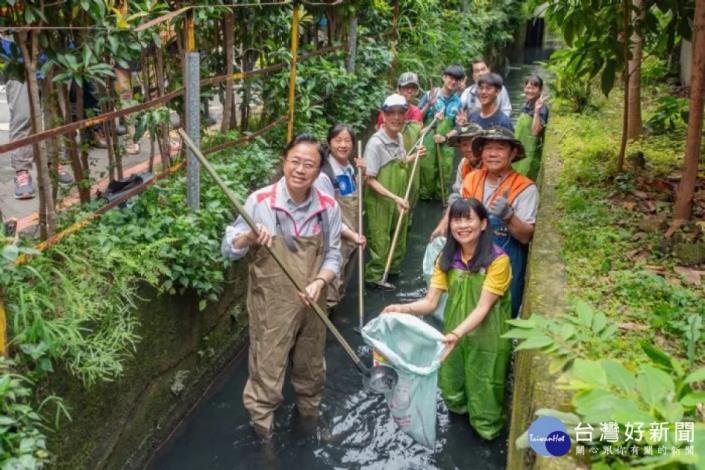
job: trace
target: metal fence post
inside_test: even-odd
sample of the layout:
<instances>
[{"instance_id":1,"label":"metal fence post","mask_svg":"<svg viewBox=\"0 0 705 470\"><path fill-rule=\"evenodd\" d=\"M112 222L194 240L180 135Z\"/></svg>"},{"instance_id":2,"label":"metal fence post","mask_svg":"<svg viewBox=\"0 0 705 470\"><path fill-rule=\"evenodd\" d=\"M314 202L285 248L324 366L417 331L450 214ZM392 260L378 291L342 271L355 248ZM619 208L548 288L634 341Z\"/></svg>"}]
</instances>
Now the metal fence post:
<instances>
[{"instance_id":1,"label":"metal fence post","mask_svg":"<svg viewBox=\"0 0 705 470\"><path fill-rule=\"evenodd\" d=\"M195 45L195 38L193 10L189 10L186 19L185 27L186 33L186 46L184 66L185 96L185 129L191 140L200 148L200 57ZM200 163L188 147L186 151L187 161L187 204L191 212L198 212L200 205Z\"/></svg>"},{"instance_id":2,"label":"metal fence post","mask_svg":"<svg viewBox=\"0 0 705 470\"><path fill-rule=\"evenodd\" d=\"M295 108L295 93L297 64L298 44L298 35L301 6L295 3L293 13L291 32L291 64L289 82L289 105L287 141L291 141L293 137Z\"/></svg>"},{"instance_id":3,"label":"metal fence post","mask_svg":"<svg viewBox=\"0 0 705 470\"><path fill-rule=\"evenodd\" d=\"M349 73L354 73L355 71L356 58L357 48L357 26L358 22L357 15L357 11L353 11L352 15L349 21L348 44L348 55L346 65L346 71Z\"/></svg>"}]
</instances>

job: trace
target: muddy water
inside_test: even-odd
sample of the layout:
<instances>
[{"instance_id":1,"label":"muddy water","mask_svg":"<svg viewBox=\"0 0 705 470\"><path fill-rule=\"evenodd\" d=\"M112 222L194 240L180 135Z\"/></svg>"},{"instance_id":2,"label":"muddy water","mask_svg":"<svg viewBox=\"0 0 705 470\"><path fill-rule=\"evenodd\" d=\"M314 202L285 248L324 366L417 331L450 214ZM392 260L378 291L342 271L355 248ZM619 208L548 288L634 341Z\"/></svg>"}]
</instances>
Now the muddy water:
<instances>
[{"instance_id":1,"label":"muddy water","mask_svg":"<svg viewBox=\"0 0 705 470\"><path fill-rule=\"evenodd\" d=\"M483 441L470 427L466 417L448 413L441 399L437 396L438 438L434 450L426 449L398 430L391 419L384 398L363 391L360 375L330 334L326 348L327 378L319 424L301 422L295 409L292 390L287 378L284 402L276 414L274 439L265 443L255 435L248 423L248 416L242 404L242 393L247 377L247 353L243 353L217 383L194 412L178 429L149 465L153 469L281 469L484 469L488 470L504 468L506 463L507 433L492 442ZM393 293L370 288L365 291L366 322L374 317L387 304L414 300L426 294L420 266L430 233L441 214L441 203L428 203L421 201L416 206L409 236L407 252L400 277L389 279L398 287ZM357 324L358 307L357 282L354 278L348 286L348 296L332 315L334 323L362 357L370 361L370 351L354 328ZM523 78L532 68L524 66L512 69L506 84L511 96L515 118L522 105Z\"/></svg>"}]
</instances>

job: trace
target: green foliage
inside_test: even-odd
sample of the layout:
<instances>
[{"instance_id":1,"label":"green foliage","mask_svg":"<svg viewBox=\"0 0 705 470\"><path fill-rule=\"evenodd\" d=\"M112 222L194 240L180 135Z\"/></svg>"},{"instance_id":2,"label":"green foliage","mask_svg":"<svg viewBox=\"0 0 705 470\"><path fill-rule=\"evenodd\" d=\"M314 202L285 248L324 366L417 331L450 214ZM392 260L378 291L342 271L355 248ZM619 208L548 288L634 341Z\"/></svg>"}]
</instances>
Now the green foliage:
<instances>
[{"instance_id":1,"label":"green foliage","mask_svg":"<svg viewBox=\"0 0 705 470\"><path fill-rule=\"evenodd\" d=\"M650 118L646 121L645 126L650 133L655 134L663 134L675 131L678 129L684 129L688 120L688 99L666 95L658 98L658 107Z\"/></svg>"},{"instance_id":2,"label":"green foliage","mask_svg":"<svg viewBox=\"0 0 705 470\"><path fill-rule=\"evenodd\" d=\"M704 290L683 283L673 269L676 263L657 223L654 228L644 222L670 218L670 191L653 189L653 182L666 180L680 165L685 134L682 128L661 136L647 135L630 149L642 152L646 165L616 176L612 164L621 125L621 97L618 89L604 102L596 101L580 114L553 114L551 127L563 166L557 195L560 209L561 256L565 264L568 303L573 306L566 315L550 318L533 313L528 320L514 320L507 336L523 340L517 349L536 349L549 356L550 372L561 373L559 385L572 391L572 417L599 430L602 422L617 421L623 438L626 422L645 422L645 436L651 422L669 421L669 438L673 437L675 421L698 421L697 407L705 401L703 386L705 356L702 334L702 322L705 317ZM594 454L587 452L593 468L684 468L689 464L705 469L705 455L680 455L628 456ZM654 112L665 92L661 85L644 87L643 92L646 116ZM695 427L695 453L702 454L698 446L705 429L699 422ZM683 446L670 440L665 446ZM611 445L626 446L622 440ZM542 410L544 414L556 411Z\"/></svg>"},{"instance_id":3,"label":"green foliage","mask_svg":"<svg viewBox=\"0 0 705 470\"><path fill-rule=\"evenodd\" d=\"M576 358L585 357L600 357L604 352L604 344L613 340L617 332L617 327L613 324L609 324L603 312L594 312L590 306L583 302L576 302L574 314L556 318L550 318L535 313L528 319L517 319L507 321L514 327L502 337L523 340L515 350L538 349L545 353L551 354L554 358L549 367L549 372L555 374L570 365Z\"/></svg>"},{"instance_id":4,"label":"green foliage","mask_svg":"<svg viewBox=\"0 0 705 470\"><path fill-rule=\"evenodd\" d=\"M406 0L400 2L400 11L396 63L396 69L398 73L409 70L416 72L421 77L434 80L434 85L438 86L442 71L447 64L456 63L471 71L471 60L476 57L486 55L488 62L501 71L505 65L502 53L505 47L513 41L514 33L526 17L524 2L509 0L491 2L484 0L466 1L468 10L464 11L463 2Z\"/></svg>"},{"instance_id":5,"label":"green foliage","mask_svg":"<svg viewBox=\"0 0 705 470\"><path fill-rule=\"evenodd\" d=\"M633 362L610 358L609 350L600 345L614 339L617 329L603 313L594 311L589 305L578 301L573 314L550 319L534 313L529 319L509 320L513 327L504 337L523 340L515 350L537 349L550 357L549 374L562 373L558 381L559 387L574 392L571 401L576 417L563 413L561 419L568 418L564 423L575 425L578 420L599 429L602 423L615 422L623 429L636 423L648 426L652 423L668 422L669 430L662 445L681 448L687 443L675 441L675 422L695 421L698 404L705 402L705 393L695 386L705 380L705 367L687 373L683 363L648 342L641 343L645 359ZM661 455L654 463L692 463L705 464L705 452L697 456L677 455ZM614 442L613 446L634 445L641 446L652 445L662 440L648 437L642 442ZM638 457L624 457L621 462L641 463ZM525 435L517 440L517 446L525 445ZM554 415L560 411L544 410L543 415ZM697 432L705 432L705 427L700 427Z\"/></svg>"},{"instance_id":6,"label":"green foliage","mask_svg":"<svg viewBox=\"0 0 705 470\"><path fill-rule=\"evenodd\" d=\"M48 428L39 412L34 410L31 402L34 383L29 379L12 371L15 365L13 361L0 356L0 467L4 469L37 469L45 467L49 462L51 456L46 446L46 440L44 433ZM40 408L50 405L55 405L57 412L57 419L62 416L68 417L68 413L59 398L53 396L46 399Z\"/></svg>"},{"instance_id":7,"label":"green foliage","mask_svg":"<svg viewBox=\"0 0 705 470\"><path fill-rule=\"evenodd\" d=\"M566 101L569 105L569 109L573 112L581 112L589 105L592 91L592 81L590 77L576 68L576 63L571 60L574 55L573 49L567 48L563 48L553 53L550 60L545 66L548 71L554 77L551 83L551 90L557 97Z\"/></svg>"}]
</instances>

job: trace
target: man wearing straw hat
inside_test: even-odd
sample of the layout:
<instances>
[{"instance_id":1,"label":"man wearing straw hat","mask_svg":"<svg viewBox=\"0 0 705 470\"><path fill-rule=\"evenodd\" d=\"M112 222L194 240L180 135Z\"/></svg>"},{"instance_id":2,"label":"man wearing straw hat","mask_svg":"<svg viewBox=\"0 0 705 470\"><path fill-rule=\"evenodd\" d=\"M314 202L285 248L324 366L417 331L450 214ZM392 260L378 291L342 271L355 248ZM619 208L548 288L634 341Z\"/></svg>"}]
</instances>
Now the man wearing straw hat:
<instances>
[{"instance_id":1,"label":"man wearing straw hat","mask_svg":"<svg viewBox=\"0 0 705 470\"><path fill-rule=\"evenodd\" d=\"M528 245L533 236L538 206L538 190L533 181L513 170L511 164L525 157L523 145L515 138L510 130L502 127L495 127L483 131L472 142L473 153L481 156L482 167L467 174L464 179L461 191L462 197L478 199L486 206L490 215L490 224L493 230L493 241L506 252L510 259L513 274L510 289L512 300L512 316L517 317L522 302ZM444 218L434 232L436 235L447 230L447 210Z\"/></svg>"},{"instance_id":2,"label":"man wearing straw hat","mask_svg":"<svg viewBox=\"0 0 705 470\"><path fill-rule=\"evenodd\" d=\"M233 259L241 258L250 251L247 303L249 319L249 377L243 393L243 400L255 430L261 436L267 438L272 434L273 414L283 400L282 389L287 365L291 360L291 378L299 414L309 422L316 421L325 383L326 372L324 355L326 327L308 305L314 301L325 309L325 288L336 278L341 266L341 211L334 198L312 187L323 164L323 150L314 136L300 133L287 145L283 153L283 177L275 183L252 193L246 200L245 209L257 225L257 232L251 230L241 215L226 231L222 246L222 254ZM282 261L290 275L305 287L305 294L299 293L265 246L269 247Z\"/></svg>"},{"instance_id":3,"label":"man wearing straw hat","mask_svg":"<svg viewBox=\"0 0 705 470\"><path fill-rule=\"evenodd\" d=\"M365 281L372 283L380 281L384 272L387 257L391 247L397 219L396 212L409 212L409 202L404 197L411 173L411 166L416 156L407 157L401 132L405 123L405 118L408 105L406 100L401 94L391 94L385 100L381 110L384 115L384 124L368 141L364 154L367 164L367 177L365 197L365 204L367 235L370 259L365 268ZM408 222L408 215L401 219L402 227L399 233L390 272L398 273L400 264L406 252L406 226ZM422 149L417 155L423 156L426 152Z\"/></svg>"}]
</instances>

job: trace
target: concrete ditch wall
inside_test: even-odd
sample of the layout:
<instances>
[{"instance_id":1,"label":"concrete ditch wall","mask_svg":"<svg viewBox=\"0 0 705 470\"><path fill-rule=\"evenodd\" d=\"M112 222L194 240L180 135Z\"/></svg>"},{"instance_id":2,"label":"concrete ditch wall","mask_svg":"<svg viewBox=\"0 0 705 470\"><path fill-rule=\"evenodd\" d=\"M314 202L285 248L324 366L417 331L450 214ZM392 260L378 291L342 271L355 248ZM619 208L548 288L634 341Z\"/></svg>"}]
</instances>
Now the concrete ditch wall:
<instances>
[{"instance_id":1,"label":"concrete ditch wall","mask_svg":"<svg viewBox=\"0 0 705 470\"><path fill-rule=\"evenodd\" d=\"M548 128L543 152L542 171L539 180L540 203L534 236L530 252L523 306L524 312L523 317L528 317L527 312L540 312L543 316L558 315L564 308L566 277L560 254L561 238L557 229L561 214L557 207L556 194L562 167L561 157L559 152L560 138ZM536 418L535 411L542 408L552 408L567 412L570 402L570 394L556 388L556 376L551 376L548 372L549 359L533 351L521 351L517 354L514 366L514 386L508 452L507 468L511 470L571 470L578 467L570 455L560 458L539 457L532 449L516 450L515 440L524 433Z\"/></svg>"},{"instance_id":2,"label":"concrete ditch wall","mask_svg":"<svg viewBox=\"0 0 705 470\"><path fill-rule=\"evenodd\" d=\"M125 362L124 374L114 382L87 387L68 373L60 370L53 374L49 382L42 385L44 394L53 393L63 397L71 412L72 422L64 421L59 432L51 435L49 447L57 458L55 468L68 469L125 469L142 468L152 453L203 394L216 377L243 348L246 335L247 316L245 306L246 262L237 262L227 273L225 290L219 302L199 312L196 295L177 296L159 295L151 288L143 288L140 294L145 299L140 303L137 315L141 324L139 331L141 338L133 357Z\"/></svg>"}]
</instances>

